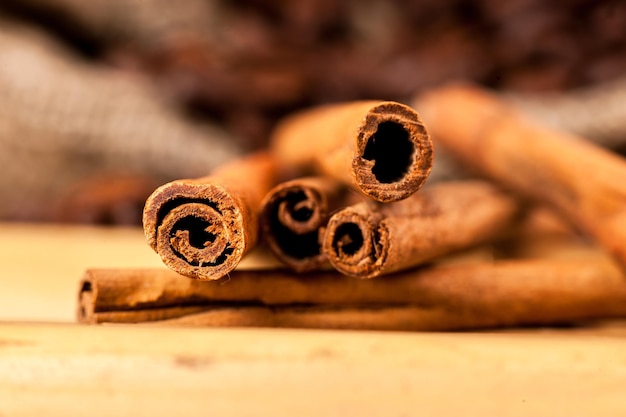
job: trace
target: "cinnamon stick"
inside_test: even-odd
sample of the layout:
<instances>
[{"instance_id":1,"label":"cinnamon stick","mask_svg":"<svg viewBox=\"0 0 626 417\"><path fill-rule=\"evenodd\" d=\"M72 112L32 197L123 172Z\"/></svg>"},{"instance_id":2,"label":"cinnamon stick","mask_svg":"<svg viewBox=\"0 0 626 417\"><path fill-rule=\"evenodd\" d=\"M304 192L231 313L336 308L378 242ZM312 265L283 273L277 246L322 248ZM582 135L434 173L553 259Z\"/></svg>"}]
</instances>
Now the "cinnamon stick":
<instances>
[{"instance_id":1,"label":"cinnamon stick","mask_svg":"<svg viewBox=\"0 0 626 417\"><path fill-rule=\"evenodd\" d=\"M430 138L418 114L408 106L393 102L360 101L322 106L298 113L286 119L278 125L271 139L273 151L282 164L300 170L317 172L337 179L355 187L371 198L381 202L389 202L404 199L421 187L428 176L432 166L433 150Z\"/></svg>"},{"instance_id":2,"label":"cinnamon stick","mask_svg":"<svg viewBox=\"0 0 626 417\"><path fill-rule=\"evenodd\" d=\"M321 249L322 243L323 230L332 212L339 208L348 205L348 201L355 202L358 198L349 192L341 183L328 177L304 177L282 183L273 188L266 196L263 201L261 213L261 225L264 238L273 254L287 266L297 272L303 272L318 269L327 263L326 258Z\"/></svg>"},{"instance_id":3,"label":"cinnamon stick","mask_svg":"<svg viewBox=\"0 0 626 417\"><path fill-rule=\"evenodd\" d=\"M379 280L371 280L364 283L344 276L334 271L318 271L314 273L298 274L284 270L236 270L231 272L228 279L210 282L185 279L175 272L167 269L89 269L80 283L78 321L91 322L94 314L109 312L126 312L144 310L197 307L213 307L223 305L271 306L321 304L325 305L406 303L410 301L412 277L399 278L395 287Z\"/></svg>"},{"instance_id":4,"label":"cinnamon stick","mask_svg":"<svg viewBox=\"0 0 626 417\"><path fill-rule=\"evenodd\" d=\"M128 322L128 314L155 309L190 307L205 307L206 311L156 323L175 325L209 325L331 328L397 330L460 330L516 326L565 324L594 319L626 316L626 280L621 270L605 257L590 257L579 260L547 259L509 261L468 265L454 265L413 270L391 275L384 280L355 280L331 271L305 275L296 275L278 271L234 271L227 282L202 282L182 279L173 272L165 270L90 270L82 283L79 312L96 312L96 316L78 315L81 322ZM85 300L91 300L92 305L85 305Z\"/></svg>"},{"instance_id":5,"label":"cinnamon stick","mask_svg":"<svg viewBox=\"0 0 626 417\"><path fill-rule=\"evenodd\" d=\"M258 153L225 165L206 178L173 181L158 188L147 200L143 215L144 230L150 246L157 252L168 267L181 274L193 278L203 280L219 279L235 268L242 258L258 241L259 227L258 218L262 198L275 181L275 164L273 158L265 153Z\"/></svg>"},{"instance_id":6,"label":"cinnamon stick","mask_svg":"<svg viewBox=\"0 0 626 417\"><path fill-rule=\"evenodd\" d=\"M535 122L527 119L504 101L479 88L461 85L452 85L430 91L417 99L416 104L425 117L437 141L467 166L496 181L527 196L550 204L579 228L595 238L599 244L616 256L622 264L626 264L626 184L623 180L626 176L626 161L614 154L576 136L541 126Z\"/></svg>"},{"instance_id":7,"label":"cinnamon stick","mask_svg":"<svg viewBox=\"0 0 626 417\"><path fill-rule=\"evenodd\" d=\"M487 242L501 235L516 220L520 207L515 199L484 181L459 181L428 186L404 201L383 205L362 203L340 210L329 219L323 241L323 250L331 264L343 274L361 278L370 278L415 266L450 252Z\"/></svg>"}]
</instances>

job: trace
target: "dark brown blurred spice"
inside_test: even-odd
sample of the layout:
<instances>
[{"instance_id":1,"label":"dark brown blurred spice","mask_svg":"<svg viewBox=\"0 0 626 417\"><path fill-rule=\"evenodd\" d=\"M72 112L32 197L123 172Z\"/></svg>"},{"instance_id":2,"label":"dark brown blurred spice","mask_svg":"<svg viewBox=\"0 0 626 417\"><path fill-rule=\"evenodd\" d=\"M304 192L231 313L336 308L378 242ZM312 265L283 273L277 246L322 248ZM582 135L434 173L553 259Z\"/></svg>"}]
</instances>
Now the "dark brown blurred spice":
<instances>
[{"instance_id":1,"label":"dark brown blurred spice","mask_svg":"<svg viewBox=\"0 0 626 417\"><path fill-rule=\"evenodd\" d=\"M365 99L407 100L414 92L449 80L462 78L496 88L530 92L563 90L613 78L626 72L626 38L623 29L626 18L626 5L619 1L567 0L556 3L535 0L481 1L458 0L406 2L401 0L339 1L240 0L235 3L223 1L185 0L176 3L138 0L115 0L84 3L67 0L15 0L3 7L25 18L36 20L58 32L71 33L73 39L88 39L100 57L128 57L117 61L153 75L160 81L163 89L191 107L202 117L216 117L230 130L244 132L249 149L263 147L275 122L292 111L325 102ZM260 122L246 129L237 128L240 113Z\"/></svg>"},{"instance_id":2,"label":"dark brown blurred spice","mask_svg":"<svg viewBox=\"0 0 626 417\"><path fill-rule=\"evenodd\" d=\"M402 0L308 0L295 2L284 0L182 0L175 2L159 0L13 0L0 4L0 12L40 26L88 59L87 66L108 71L111 65L124 69L124 73L151 77L157 84L155 100L169 99L177 108L202 121L213 120L233 135L226 139L250 150L265 147L274 125L285 116L303 108L331 102L371 99L407 102L413 94L455 78L469 80L501 90L544 94L604 82L626 74L626 3L622 1L565 0L557 3L537 0L455 0L406 2ZM38 212L41 203L24 198L10 209L12 217L48 219L52 215ZM42 137L55 132L41 132Z\"/></svg>"}]
</instances>

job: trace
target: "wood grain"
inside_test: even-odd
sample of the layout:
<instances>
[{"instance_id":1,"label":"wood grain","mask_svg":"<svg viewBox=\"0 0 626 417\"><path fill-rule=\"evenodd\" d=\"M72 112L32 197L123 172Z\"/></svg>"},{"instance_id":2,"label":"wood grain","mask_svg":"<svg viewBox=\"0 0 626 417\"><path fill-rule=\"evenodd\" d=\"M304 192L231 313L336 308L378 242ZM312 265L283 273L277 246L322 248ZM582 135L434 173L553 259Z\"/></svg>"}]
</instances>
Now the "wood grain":
<instances>
[{"instance_id":1,"label":"wood grain","mask_svg":"<svg viewBox=\"0 0 626 417\"><path fill-rule=\"evenodd\" d=\"M87 327L67 325L6 325L0 325L0 415L89 415L93 417L116 415L192 416L201 415L344 416L348 413L370 416L424 415L503 416L587 416L591 415L616 416L626 413L623 389L626 378L626 338L612 335L580 337L569 331L490 334L441 334L221 329L178 329L133 326Z\"/></svg>"}]
</instances>

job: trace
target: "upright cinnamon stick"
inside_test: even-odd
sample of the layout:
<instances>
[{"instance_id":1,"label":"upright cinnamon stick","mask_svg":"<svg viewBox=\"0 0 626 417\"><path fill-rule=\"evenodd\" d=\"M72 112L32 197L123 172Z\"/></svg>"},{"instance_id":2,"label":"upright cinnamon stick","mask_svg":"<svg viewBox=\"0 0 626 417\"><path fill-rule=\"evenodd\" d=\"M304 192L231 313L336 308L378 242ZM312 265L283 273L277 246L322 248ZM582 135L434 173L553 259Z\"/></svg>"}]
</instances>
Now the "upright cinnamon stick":
<instances>
[{"instance_id":1,"label":"upright cinnamon stick","mask_svg":"<svg viewBox=\"0 0 626 417\"><path fill-rule=\"evenodd\" d=\"M456 330L531 325L565 324L585 320L626 316L626 281L621 270L606 258L589 256L580 260L546 259L445 266L413 270L391 275L383 280L355 280L332 271L298 275L277 271L233 271L228 282L202 282L182 279L173 272L165 270L90 270L81 284L79 321L88 323L156 320L167 309L197 309L195 314L177 314L174 319L160 323L175 325L209 325L333 328L401 330Z\"/></svg>"},{"instance_id":2,"label":"upright cinnamon stick","mask_svg":"<svg viewBox=\"0 0 626 417\"><path fill-rule=\"evenodd\" d=\"M432 165L433 150L430 138L418 114L408 106L393 102L360 101L319 107L293 115L279 124L272 137L272 149L282 164L301 170L313 171L330 176L355 187L371 198L383 202L397 201L407 197L420 188L428 176Z\"/></svg>"},{"instance_id":3,"label":"upright cinnamon stick","mask_svg":"<svg viewBox=\"0 0 626 417\"><path fill-rule=\"evenodd\" d=\"M202 280L219 279L235 268L243 256L257 243L259 230L258 217L262 198L275 181L275 166L273 158L264 153L259 153L228 164L217 170L211 175L203 178L173 181L158 188L147 200L143 216L144 231L151 247L159 254L166 265L180 274Z\"/></svg>"},{"instance_id":4,"label":"upright cinnamon stick","mask_svg":"<svg viewBox=\"0 0 626 417\"><path fill-rule=\"evenodd\" d=\"M272 189L265 197L262 204L261 225L265 241L276 257L296 272L303 272L317 269L326 263L326 257L322 252L322 229L326 224L331 213L338 208L349 204L348 201L354 202L359 198L348 192L347 188L337 181L327 177L305 177L281 183Z\"/></svg>"},{"instance_id":5,"label":"upright cinnamon stick","mask_svg":"<svg viewBox=\"0 0 626 417\"><path fill-rule=\"evenodd\" d=\"M423 263L440 255L482 243L501 235L514 221L519 211L519 204L511 197L490 184L480 181L441 183L423 189L406 200L387 205L359 204L346 208L334 214L328 222L323 241L323 249L332 265L342 273L361 278L370 278L400 270Z\"/></svg>"},{"instance_id":6,"label":"upright cinnamon stick","mask_svg":"<svg viewBox=\"0 0 626 417\"><path fill-rule=\"evenodd\" d=\"M577 226L592 236L626 266L626 161L614 154L573 135L543 127L527 119L504 101L476 87L453 85L430 91L416 100L416 105L424 115L438 143L446 148L466 165L498 182L523 194L551 204Z\"/></svg>"}]
</instances>

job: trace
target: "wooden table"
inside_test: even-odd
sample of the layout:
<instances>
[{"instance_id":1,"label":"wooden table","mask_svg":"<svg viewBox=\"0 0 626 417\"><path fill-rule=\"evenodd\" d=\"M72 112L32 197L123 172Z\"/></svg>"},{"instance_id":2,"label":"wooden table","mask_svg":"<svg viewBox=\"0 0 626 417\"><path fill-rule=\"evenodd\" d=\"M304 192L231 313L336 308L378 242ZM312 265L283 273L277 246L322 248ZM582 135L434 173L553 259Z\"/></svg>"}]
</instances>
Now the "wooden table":
<instances>
[{"instance_id":1,"label":"wooden table","mask_svg":"<svg viewBox=\"0 0 626 417\"><path fill-rule=\"evenodd\" d=\"M473 333L417 333L236 329L198 329L166 328L150 325L88 327L72 324L78 280L86 267L162 266L159 259L146 245L142 232L136 229L102 229L40 225L0 225L0 417L42 415L136 416L140 415L343 416L354 413L360 416L458 415L469 416L626 416L626 322L611 322L588 328L566 329L543 329Z\"/></svg>"}]
</instances>

